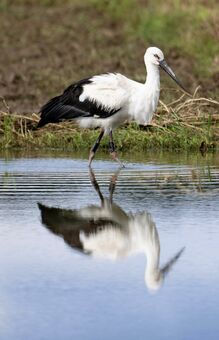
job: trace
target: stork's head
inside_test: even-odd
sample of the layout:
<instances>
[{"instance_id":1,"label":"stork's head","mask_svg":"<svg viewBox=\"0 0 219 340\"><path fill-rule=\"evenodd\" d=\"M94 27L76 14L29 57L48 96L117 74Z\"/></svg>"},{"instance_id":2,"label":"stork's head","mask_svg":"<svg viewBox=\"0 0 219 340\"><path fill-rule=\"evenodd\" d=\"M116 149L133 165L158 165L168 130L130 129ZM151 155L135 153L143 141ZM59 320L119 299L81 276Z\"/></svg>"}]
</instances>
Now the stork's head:
<instances>
[{"instance_id":1,"label":"stork's head","mask_svg":"<svg viewBox=\"0 0 219 340\"><path fill-rule=\"evenodd\" d=\"M161 287L163 283L164 277L162 273L159 269L158 269L153 272L150 272L152 273L146 271L145 276L145 282L146 286L151 293L158 291Z\"/></svg>"},{"instance_id":2,"label":"stork's head","mask_svg":"<svg viewBox=\"0 0 219 340\"><path fill-rule=\"evenodd\" d=\"M159 48L155 47L149 47L146 51L144 56L145 64L153 64L159 66L160 61L164 60L164 55L162 51Z\"/></svg>"},{"instance_id":3,"label":"stork's head","mask_svg":"<svg viewBox=\"0 0 219 340\"><path fill-rule=\"evenodd\" d=\"M189 93L184 87L176 76L172 69L168 65L164 58L164 54L163 53L159 48L155 47L149 47L146 51L144 56L144 60L146 65L146 67L150 65L157 65L155 66L160 67L179 85L185 92Z\"/></svg>"}]
</instances>

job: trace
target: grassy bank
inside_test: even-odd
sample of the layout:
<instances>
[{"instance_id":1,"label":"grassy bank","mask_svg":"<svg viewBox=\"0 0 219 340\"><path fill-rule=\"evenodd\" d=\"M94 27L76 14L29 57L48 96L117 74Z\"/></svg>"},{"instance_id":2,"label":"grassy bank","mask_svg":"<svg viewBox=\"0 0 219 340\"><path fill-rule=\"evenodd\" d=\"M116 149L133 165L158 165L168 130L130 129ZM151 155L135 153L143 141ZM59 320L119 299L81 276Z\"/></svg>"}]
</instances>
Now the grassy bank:
<instances>
[{"instance_id":1,"label":"grassy bank","mask_svg":"<svg viewBox=\"0 0 219 340\"><path fill-rule=\"evenodd\" d=\"M162 100L151 126L139 126L135 123L127 124L115 131L115 140L118 150L126 151L130 149L139 151L154 148L158 148L174 150L179 149L199 149L201 145L206 149L215 149L219 147L219 118L217 114L217 110L219 102L203 98L190 98L185 100L184 95L176 101L165 105ZM7 148L19 147L32 148L55 148L79 150L83 148L88 150L94 142L98 135L98 130L79 129L71 122L49 125L41 129L36 130L35 128L39 119L38 115L34 114L25 116L2 111L0 113L0 146L2 149ZM108 148L108 139L105 137L102 143L102 148Z\"/></svg>"}]
</instances>

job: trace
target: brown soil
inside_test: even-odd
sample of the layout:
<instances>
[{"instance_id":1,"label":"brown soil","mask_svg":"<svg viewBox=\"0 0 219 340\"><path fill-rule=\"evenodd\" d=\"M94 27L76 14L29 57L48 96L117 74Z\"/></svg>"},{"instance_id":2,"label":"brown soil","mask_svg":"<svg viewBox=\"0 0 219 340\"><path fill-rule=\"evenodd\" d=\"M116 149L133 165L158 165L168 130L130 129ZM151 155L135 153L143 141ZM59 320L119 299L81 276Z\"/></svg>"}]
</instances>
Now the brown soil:
<instances>
[{"instance_id":1,"label":"brown soil","mask_svg":"<svg viewBox=\"0 0 219 340\"><path fill-rule=\"evenodd\" d=\"M124 50L120 47L127 44L121 27L107 17L90 6L75 3L75 5L48 7L36 5L11 5L9 9L3 13L0 25L0 42L1 46L0 61L0 96L4 97L11 111L23 113L36 112L43 103L50 97L61 91L70 83L91 75L105 71L119 71L130 75L137 74L141 69L136 61L141 61L144 46L137 50L137 41L133 47L130 42ZM128 53L129 63L127 63L125 53Z\"/></svg>"},{"instance_id":2,"label":"brown soil","mask_svg":"<svg viewBox=\"0 0 219 340\"><path fill-rule=\"evenodd\" d=\"M145 71L143 61L143 56L147 43L139 39L130 38L125 31L123 25L110 18L108 14L97 10L90 3L79 1L70 4L51 6L41 6L34 0L29 1L13 2L10 6L0 12L1 16L0 27L1 34L0 39L1 50L0 57L0 96L4 98L11 112L25 113L38 112L41 105L51 97L63 91L66 85L85 77L104 72L110 71L123 73L130 77L143 82L145 78ZM198 81L192 76L191 65L173 52L168 59L186 84L194 89L198 85ZM5 110L3 101L0 105L0 110ZM164 84L170 82L164 76ZM215 83L219 78L215 76Z\"/></svg>"}]
</instances>

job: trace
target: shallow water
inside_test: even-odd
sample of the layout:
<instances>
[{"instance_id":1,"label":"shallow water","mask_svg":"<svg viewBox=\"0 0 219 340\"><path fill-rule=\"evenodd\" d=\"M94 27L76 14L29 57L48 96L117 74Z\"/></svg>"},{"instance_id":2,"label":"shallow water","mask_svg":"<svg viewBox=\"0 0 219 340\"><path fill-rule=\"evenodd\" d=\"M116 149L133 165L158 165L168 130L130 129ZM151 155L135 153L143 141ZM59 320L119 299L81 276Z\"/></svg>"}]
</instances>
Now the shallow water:
<instances>
[{"instance_id":1,"label":"shallow water","mask_svg":"<svg viewBox=\"0 0 219 340\"><path fill-rule=\"evenodd\" d=\"M0 154L0 207L1 211L0 228L0 339L144 339L218 339L219 329L218 319L219 315L219 266L219 161L217 155L157 154L127 156L126 168L118 172L117 165L104 157L95 161L93 165L93 172L89 172L86 159L78 155L51 153Z\"/></svg>"}]
</instances>

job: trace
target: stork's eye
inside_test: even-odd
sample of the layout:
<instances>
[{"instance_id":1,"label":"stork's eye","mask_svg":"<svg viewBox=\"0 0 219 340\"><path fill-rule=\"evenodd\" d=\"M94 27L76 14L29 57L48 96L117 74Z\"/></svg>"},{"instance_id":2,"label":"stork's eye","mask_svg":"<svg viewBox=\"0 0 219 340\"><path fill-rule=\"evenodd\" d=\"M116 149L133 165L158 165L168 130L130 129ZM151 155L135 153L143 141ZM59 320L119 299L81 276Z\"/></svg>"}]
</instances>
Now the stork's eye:
<instances>
[{"instance_id":1,"label":"stork's eye","mask_svg":"<svg viewBox=\"0 0 219 340\"><path fill-rule=\"evenodd\" d=\"M159 60L160 59L158 55L156 54L153 55Z\"/></svg>"}]
</instances>

